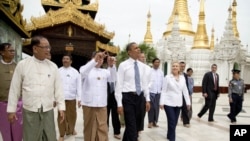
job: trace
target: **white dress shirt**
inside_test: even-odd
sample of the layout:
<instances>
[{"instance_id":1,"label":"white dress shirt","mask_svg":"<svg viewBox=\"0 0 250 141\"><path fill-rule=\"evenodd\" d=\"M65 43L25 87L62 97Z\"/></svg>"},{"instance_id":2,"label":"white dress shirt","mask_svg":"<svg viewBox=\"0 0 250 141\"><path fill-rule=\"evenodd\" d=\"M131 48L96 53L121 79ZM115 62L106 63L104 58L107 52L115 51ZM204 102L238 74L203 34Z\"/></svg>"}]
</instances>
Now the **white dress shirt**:
<instances>
[{"instance_id":1,"label":"white dress shirt","mask_svg":"<svg viewBox=\"0 0 250 141\"><path fill-rule=\"evenodd\" d=\"M147 77L145 78L147 83L149 84L147 84L149 87L151 75L151 70L152 68L148 65L144 63L143 64L145 67L145 71L146 75L143 77Z\"/></svg>"},{"instance_id":2,"label":"white dress shirt","mask_svg":"<svg viewBox=\"0 0 250 141\"><path fill-rule=\"evenodd\" d=\"M98 68L95 67L97 64L93 58L91 61L90 61L85 65L80 68L80 72L82 81L82 86L81 105L82 105L90 107L103 107L107 106L107 87L108 79L111 75L115 75L110 73L112 72L106 69Z\"/></svg>"},{"instance_id":3,"label":"white dress shirt","mask_svg":"<svg viewBox=\"0 0 250 141\"><path fill-rule=\"evenodd\" d=\"M117 71L116 73L117 69L116 71L116 66L114 65L111 67L106 68L112 73L110 74L114 74L112 75L108 78L108 82L114 82L115 83L117 79Z\"/></svg>"},{"instance_id":4,"label":"white dress shirt","mask_svg":"<svg viewBox=\"0 0 250 141\"><path fill-rule=\"evenodd\" d=\"M81 89L81 78L79 72L74 68L70 66L66 68L66 67L63 66L59 68L60 75L62 80L64 93L65 99L66 100L76 100L80 101Z\"/></svg>"},{"instance_id":5,"label":"white dress shirt","mask_svg":"<svg viewBox=\"0 0 250 141\"><path fill-rule=\"evenodd\" d=\"M183 96L184 94L184 98L188 106L189 104L190 106L190 100L188 90L186 84L185 78L183 75L179 75L179 80L177 81L173 75L174 74L168 74L170 75L166 75L163 82L163 86L160 99L160 105L167 105L173 107L181 107L182 105Z\"/></svg>"},{"instance_id":6,"label":"white dress shirt","mask_svg":"<svg viewBox=\"0 0 250 141\"><path fill-rule=\"evenodd\" d=\"M142 90L146 99L146 101L150 101L149 94L148 86L146 69L146 65L137 60L132 60L134 59L130 58L120 64L118 69L117 76L117 82L115 90L115 95L118 106L119 107L123 106L122 105L122 92L136 92L135 81L134 62L137 61L138 69L139 67L140 79L141 82L140 82Z\"/></svg>"},{"instance_id":7,"label":"white dress shirt","mask_svg":"<svg viewBox=\"0 0 250 141\"><path fill-rule=\"evenodd\" d=\"M12 113L16 112L17 103L20 96L22 96L23 104L24 109L35 112L38 112L39 108L43 107L43 112L45 112L53 109L53 104L54 98L58 103L58 110L65 110L65 105L63 91L60 76L57 65L52 62L46 59L42 61L37 59L33 56L26 59L22 60L18 63L13 75L10 88L8 104L7 111L8 113Z\"/></svg>"},{"instance_id":8,"label":"white dress shirt","mask_svg":"<svg viewBox=\"0 0 250 141\"><path fill-rule=\"evenodd\" d=\"M158 94L161 93L163 83L164 75L162 70L158 69L156 69L152 68L150 73L151 75L150 79L149 88L150 93Z\"/></svg>"}]
</instances>

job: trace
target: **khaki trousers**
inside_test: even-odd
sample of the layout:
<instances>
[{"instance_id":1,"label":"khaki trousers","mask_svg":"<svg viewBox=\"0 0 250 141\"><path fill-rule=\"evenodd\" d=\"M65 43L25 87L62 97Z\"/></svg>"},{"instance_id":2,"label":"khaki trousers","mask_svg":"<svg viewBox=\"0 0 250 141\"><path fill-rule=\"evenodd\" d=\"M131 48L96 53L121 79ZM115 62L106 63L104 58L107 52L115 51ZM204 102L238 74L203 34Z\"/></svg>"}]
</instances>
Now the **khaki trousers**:
<instances>
[{"instance_id":1,"label":"khaki trousers","mask_svg":"<svg viewBox=\"0 0 250 141\"><path fill-rule=\"evenodd\" d=\"M58 117L57 122L58 120L58 125L60 136L60 137L64 137L65 133L67 135L72 135L74 133L76 120L77 116L76 107L76 100L65 100L66 111L65 112L65 120L61 123L60 124L61 117L60 119L60 115L58 112Z\"/></svg>"},{"instance_id":2,"label":"khaki trousers","mask_svg":"<svg viewBox=\"0 0 250 141\"><path fill-rule=\"evenodd\" d=\"M108 134L107 117L107 108L105 107L92 107L82 106L83 108L84 129L84 140L87 141L108 141Z\"/></svg>"}]
</instances>

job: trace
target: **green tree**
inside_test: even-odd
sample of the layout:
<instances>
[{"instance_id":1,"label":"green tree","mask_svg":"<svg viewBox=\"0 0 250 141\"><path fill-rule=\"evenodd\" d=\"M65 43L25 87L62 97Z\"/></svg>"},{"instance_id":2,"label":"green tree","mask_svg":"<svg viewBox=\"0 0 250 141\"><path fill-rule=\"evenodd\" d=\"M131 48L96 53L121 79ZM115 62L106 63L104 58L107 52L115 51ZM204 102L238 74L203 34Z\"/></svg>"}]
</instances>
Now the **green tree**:
<instances>
[{"instance_id":1,"label":"green tree","mask_svg":"<svg viewBox=\"0 0 250 141\"><path fill-rule=\"evenodd\" d=\"M147 64L151 64L153 59L156 57L156 50L152 47L148 46L150 45L144 44L139 44L139 48L141 49L141 53L142 51L145 55L147 59L146 58ZM120 51L120 52L117 56L117 65L118 65L123 61L127 59L129 57L126 50L126 47L124 47L124 49Z\"/></svg>"}]
</instances>

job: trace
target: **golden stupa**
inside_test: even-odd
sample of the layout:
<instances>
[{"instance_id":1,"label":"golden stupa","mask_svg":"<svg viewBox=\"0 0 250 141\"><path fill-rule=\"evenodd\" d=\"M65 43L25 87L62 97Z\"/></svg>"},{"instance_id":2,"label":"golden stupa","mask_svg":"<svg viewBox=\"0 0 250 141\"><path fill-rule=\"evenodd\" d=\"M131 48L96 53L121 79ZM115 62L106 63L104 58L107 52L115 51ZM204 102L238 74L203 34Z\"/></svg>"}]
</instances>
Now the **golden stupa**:
<instances>
[{"instance_id":1,"label":"golden stupa","mask_svg":"<svg viewBox=\"0 0 250 141\"><path fill-rule=\"evenodd\" d=\"M147 16L147 28L146 33L144 37L144 43L147 44L152 44L153 43L151 29L151 19L150 21L151 15L150 11L149 9Z\"/></svg>"},{"instance_id":2,"label":"golden stupa","mask_svg":"<svg viewBox=\"0 0 250 141\"><path fill-rule=\"evenodd\" d=\"M207 33L206 29L205 16L205 4L204 0L200 0L200 4L199 19L197 27L197 31L195 35L192 49L210 49Z\"/></svg>"},{"instance_id":3,"label":"golden stupa","mask_svg":"<svg viewBox=\"0 0 250 141\"><path fill-rule=\"evenodd\" d=\"M234 35L238 40L239 38L239 33L237 27L237 19L236 18L237 14L236 10L237 4L236 0L234 0L232 4L232 17L233 27Z\"/></svg>"},{"instance_id":4,"label":"golden stupa","mask_svg":"<svg viewBox=\"0 0 250 141\"><path fill-rule=\"evenodd\" d=\"M185 35L194 36L195 32L193 31L191 18L190 18L188 10L188 5L187 0L175 0L174 7L172 14L169 19L167 25L167 29L163 34L164 37L169 36L171 34L173 26L174 18L175 20L175 15L176 11L178 11L179 19L179 30L180 34Z\"/></svg>"}]
</instances>

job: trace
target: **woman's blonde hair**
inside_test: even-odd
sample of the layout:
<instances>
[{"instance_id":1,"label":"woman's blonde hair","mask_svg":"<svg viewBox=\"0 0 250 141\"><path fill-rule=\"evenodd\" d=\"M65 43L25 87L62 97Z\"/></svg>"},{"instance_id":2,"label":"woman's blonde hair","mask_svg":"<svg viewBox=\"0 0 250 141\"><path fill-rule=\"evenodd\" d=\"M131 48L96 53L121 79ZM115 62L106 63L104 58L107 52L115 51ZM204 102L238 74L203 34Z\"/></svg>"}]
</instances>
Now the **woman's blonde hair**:
<instances>
[{"instance_id":1,"label":"woman's blonde hair","mask_svg":"<svg viewBox=\"0 0 250 141\"><path fill-rule=\"evenodd\" d=\"M174 64L178 64L179 68L180 66L178 61L174 61L171 63L171 69L172 67ZM179 69L178 74L180 74L180 70ZM173 74L172 69L171 70L172 75Z\"/></svg>"}]
</instances>

